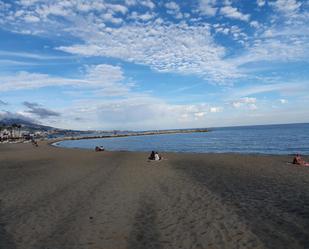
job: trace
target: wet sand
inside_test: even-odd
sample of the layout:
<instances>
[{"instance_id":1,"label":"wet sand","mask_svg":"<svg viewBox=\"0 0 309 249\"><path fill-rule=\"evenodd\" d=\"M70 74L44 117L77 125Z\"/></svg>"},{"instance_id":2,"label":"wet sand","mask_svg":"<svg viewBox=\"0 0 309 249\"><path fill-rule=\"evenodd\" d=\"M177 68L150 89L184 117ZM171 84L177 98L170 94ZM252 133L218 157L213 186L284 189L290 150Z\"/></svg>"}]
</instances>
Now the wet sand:
<instances>
[{"instance_id":1,"label":"wet sand","mask_svg":"<svg viewBox=\"0 0 309 249\"><path fill-rule=\"evenodd\" d=\"M79 249L89 248L98 249L178 248L189 249L207 248L211 249L224 248L231 249L240 248L299 249L309 248L309 169L288 164L291 160L291 156L264 156L229 154L182 154L172 153L164 154L165 160L158 162L147 162L147 153L117 152L96 152L84 150L54 148L42 142L37 149L30 144L0 145L0 248L11 249L19 248L60 249L74 248Z\"/></svg>"}]
</instances>

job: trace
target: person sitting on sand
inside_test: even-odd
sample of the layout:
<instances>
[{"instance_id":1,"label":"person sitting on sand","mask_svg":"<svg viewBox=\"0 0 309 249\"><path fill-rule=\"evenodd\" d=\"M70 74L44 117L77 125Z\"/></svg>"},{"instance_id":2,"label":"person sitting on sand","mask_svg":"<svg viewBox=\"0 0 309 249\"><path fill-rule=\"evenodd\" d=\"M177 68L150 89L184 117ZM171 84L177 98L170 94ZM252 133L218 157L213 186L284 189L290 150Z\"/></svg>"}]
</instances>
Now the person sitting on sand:
<instances>
[{"instance_id":1,"label":"person sitting on sand","mask_svg":"<svg viewBox=\"0 0 309 249\"><path fill-rule=\"evenodd\" d=\"M105 150L103 146L96 146L95 149L96 152L103 151Z\"/></svg>"},{"instance_id":2,"label":"person sitting on sand","mask_svg":"<svg viewBox=\"0 0 309 249\"><path fill-rule=\"evenodd\" d=\"M155 160L155 153L156 152L152 151L148 159L151 160Z\"/></svg>"},{"instance_id":3,"label":"person sitting on sand","mask_svg":"<svg viewBox=\"0 0 309 249\"><path fill-rule=\"evenodd\" d=\"M294 164L302 166L309 166L309 162L304 161L304 159L302 159L300 154L298 154L294 157L293 161L293 165Z\"/></svg>"},{"instance_id":4,"label":"person sitting on sand","mask_svg":"<svg viewBox=\"0 0 309 249\"><path fill-rule=\"evenodd\" d=\"M155 152L154 156L154 160L158 161L162 159L161 156L159 156L158 152Z\"/></svg>"}]
</instances>

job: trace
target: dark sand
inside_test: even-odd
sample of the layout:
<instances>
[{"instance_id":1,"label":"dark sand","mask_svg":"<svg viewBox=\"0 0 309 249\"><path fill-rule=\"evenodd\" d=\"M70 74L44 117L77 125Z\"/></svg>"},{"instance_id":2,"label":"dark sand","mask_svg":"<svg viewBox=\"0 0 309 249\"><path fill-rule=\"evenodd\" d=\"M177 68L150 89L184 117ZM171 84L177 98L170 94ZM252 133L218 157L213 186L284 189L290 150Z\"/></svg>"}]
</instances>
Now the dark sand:
<instances>
[{"instance_id":1,"label":"dark sand","mask_svg":"<svg viewBox=\"0 0 309 249\"><path fill-rule=\"evenodd\" d=\"M217 249L252 248L287 249L309 248L309 169L287 164L292 158L288 156L262 156L223 154L163 154L167 160L156 162L147 162L147 153L114 152L95 152L83 150L55 148L42 143L37 149L30 144L8 145L0 145L0 249L58 249L77 248L106 249L173 248L194 249L202 248Z\"/></svg>"}]
</instances>

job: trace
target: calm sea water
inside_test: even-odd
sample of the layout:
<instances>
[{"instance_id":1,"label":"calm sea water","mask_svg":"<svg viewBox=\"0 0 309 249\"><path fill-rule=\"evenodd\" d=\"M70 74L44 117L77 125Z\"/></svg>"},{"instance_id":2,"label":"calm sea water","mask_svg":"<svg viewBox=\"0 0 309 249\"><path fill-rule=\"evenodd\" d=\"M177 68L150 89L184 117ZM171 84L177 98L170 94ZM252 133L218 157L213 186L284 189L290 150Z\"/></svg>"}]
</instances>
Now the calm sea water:
<instances>
[{"instance_id":1,"label":"calm sea water","mask_svg":"<svg viewBox=\"0 0 309 249\"><path fill-rule=\"evenodd\" d=\"M290 124L286 125L276 125L254 126L239 127L217 128L213 128L210 132L204 133L173 134L165 135L137 136L117 138L97 139L63 141L56 145L62 147L92 149L96 146L100 145L111 151L146 151L148 152L153 150L161 152L197 152L206 153L210 152L221 153L229 152L236 153L247 153L278 154L292 154L299 153L305 155L309 155L309 124Z\"/></svg>"}]
</instances>

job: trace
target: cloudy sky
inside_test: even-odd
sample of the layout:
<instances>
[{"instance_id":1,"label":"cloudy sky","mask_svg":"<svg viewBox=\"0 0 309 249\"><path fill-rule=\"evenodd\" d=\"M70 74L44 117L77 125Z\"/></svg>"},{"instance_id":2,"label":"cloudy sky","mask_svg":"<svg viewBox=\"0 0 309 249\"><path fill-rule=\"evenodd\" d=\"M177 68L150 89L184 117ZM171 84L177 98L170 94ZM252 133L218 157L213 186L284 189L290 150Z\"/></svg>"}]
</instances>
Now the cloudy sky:
<instances>
[{"instance_id":1,"label":"cloudy sky","mask_svg":"<svg viewBox=\"0 0 309 249\"><path fill-rule=\"evenodd\" d=\"M203 127L281 123L309 122L309 0L193 0L189 1L139 0L0 0L0 118L19 117L62 128L85 129L131 129L138 130L151 129Z\"/></svg>"}]
</instances>

